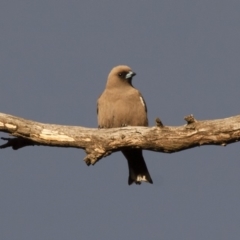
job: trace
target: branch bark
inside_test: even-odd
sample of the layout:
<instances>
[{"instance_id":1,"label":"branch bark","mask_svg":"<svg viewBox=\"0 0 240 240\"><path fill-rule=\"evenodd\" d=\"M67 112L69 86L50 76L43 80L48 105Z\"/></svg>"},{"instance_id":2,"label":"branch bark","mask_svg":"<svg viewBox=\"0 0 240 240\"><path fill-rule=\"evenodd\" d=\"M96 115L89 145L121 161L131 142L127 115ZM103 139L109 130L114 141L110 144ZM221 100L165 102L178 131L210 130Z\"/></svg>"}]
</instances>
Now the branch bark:
<instances>
[{"instance_id":1,"label":"branch bark","mask_svg":"<svg viewBox=\"0 0 240 240\"><path fill-rule=\"evenodd\" d=\"M180 151L202 145L220 145L222 146L239 141L240 137L240 115L223 119L198 121L191 115L185 117L187 124L175 127L171 126L164 126L161 121L157 118L155 127L139 127L131 126L119 128L103 129L86 128L78 126L69 126L50 124L46 124L29 120L6 114L0 112L0 131L8 133L16 138L1 138L8 142L0 146L0 148L4 148L11 147L15 150L27 146L42 145L56 147L70 147L84 149L86 153L85 161L87 165L94 164L103 157L107 156L112 153L127 148L139 148L158 152L171 153Z\"/></svg>"}]
</instances>

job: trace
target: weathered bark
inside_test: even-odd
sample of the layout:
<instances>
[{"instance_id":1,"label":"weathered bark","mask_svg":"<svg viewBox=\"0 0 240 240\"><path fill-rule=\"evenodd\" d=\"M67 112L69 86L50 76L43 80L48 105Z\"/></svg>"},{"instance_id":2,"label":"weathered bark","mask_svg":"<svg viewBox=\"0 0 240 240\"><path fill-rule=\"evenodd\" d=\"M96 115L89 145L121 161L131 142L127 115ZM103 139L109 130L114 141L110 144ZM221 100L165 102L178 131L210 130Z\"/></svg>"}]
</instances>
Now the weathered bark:
<instances>
[{"instance_id":1,"label":"weathered bark","mask_svg":"<svg viewBox=\"0 0 240 240\"><path fill-rule=\"evenodd\" d=\"M45 124L1 113L0 114L0 131L8 133L16 138L1 138L8 142L0 146L0 148L12 147L15 150L25 146L35 145L39 145L59 147L71 147L84 149L87 155L84 160L89 165L94 164L103 157L126 148L139 148L158 152L171 153L180 151L202 145L218 145L225 146L228 144L239 141L240 137L240 115L223 119L212 120L196 121L192 115L186 117L187 124L182 126L175 127L169 126L164 126L159 119L156 119L156 127L127 127L107 129L99 129L87 128L76 126L67 126L51 124Z\"/></svg>"}]
</instances>

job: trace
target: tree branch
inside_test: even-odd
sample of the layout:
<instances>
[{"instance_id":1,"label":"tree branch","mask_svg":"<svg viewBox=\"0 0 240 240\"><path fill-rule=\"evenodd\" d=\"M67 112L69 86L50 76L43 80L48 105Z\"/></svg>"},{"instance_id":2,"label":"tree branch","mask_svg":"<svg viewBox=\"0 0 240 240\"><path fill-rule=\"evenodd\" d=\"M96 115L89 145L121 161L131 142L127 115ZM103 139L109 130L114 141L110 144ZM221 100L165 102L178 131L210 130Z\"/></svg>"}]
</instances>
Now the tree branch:
<instances>
[{"instance_id":1,"label":"tree branch","mask_svg":"<svg viewBox=\"0 0 240 240\"><path fill-rule=\"evenodd\" d=\"M27 146L42 145L56 147L71 147L84 149L87 155L84 159L87 165L94 164L103 157L120 150L128 148L139 148L158 152L171 153L180 151L202 145L218 145L225 146L228 144L239 141L240 137L240 115L223 119L198 121L191 115L184 117L188 124L176 127L168 126L164 126L159 118L156 118L156 127L138 127L132 126L119 128L101 129L86 128L77 126L69 126L50 124L45 124L1 113L0 114L0 131L8 133L16 138L1 138L8 142L0 146L0 148L4 148L11 147L15 150Z\"/></svg>"}]
</instances>

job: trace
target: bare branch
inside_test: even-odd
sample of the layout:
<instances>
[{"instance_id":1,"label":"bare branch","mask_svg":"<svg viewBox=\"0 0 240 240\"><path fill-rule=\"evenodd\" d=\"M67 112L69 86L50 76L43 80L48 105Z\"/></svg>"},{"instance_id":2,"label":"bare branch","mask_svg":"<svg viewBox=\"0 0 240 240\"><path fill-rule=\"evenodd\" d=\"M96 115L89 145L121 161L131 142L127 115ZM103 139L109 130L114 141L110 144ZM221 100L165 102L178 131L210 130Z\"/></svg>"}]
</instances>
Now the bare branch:
<instances>
[{"instance_id":1,"label":"bare branch","mask_svg":"<svg viewBox=\"0 0 240 240\"><path fill-rule=\"evenodd\" d=\"M180 151L202 145L218 145L225 146L228 144L239 141L240 137L240 115L223 119L198 121L191 115L184 117L188 124L176 127L170 126L164 126L160 119L156 119L156 127L128 127L105 129L84 128L84 127L49 124L45 124L1 113L0 114L0 131L8 133L16 138L1 138L9 142L0 146L0 148L12 147L15 150L25 146L40 145L58 147L71 147L84 149L87 155L84 160L89 165L94 164L103 157L120 150L128 148L139 148L158 152L171 153Z\"/></svg>"}]
</instances>

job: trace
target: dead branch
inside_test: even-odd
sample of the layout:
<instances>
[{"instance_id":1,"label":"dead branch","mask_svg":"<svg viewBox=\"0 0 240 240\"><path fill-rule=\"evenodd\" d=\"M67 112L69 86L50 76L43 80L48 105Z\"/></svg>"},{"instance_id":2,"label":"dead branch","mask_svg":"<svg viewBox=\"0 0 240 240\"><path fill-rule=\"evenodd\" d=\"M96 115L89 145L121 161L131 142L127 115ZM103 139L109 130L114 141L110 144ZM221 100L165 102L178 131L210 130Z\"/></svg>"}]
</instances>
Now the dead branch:
<instances>
[{"instance_id":1,"label":"dead branch","mask_svg":"<svg viewBox=\"0 0 240 240\"><path fill-rule=\"evenodd\" d=\"M198 121L191 115L185 117L187 124L178 127L168 126L164 126L159 118L156 118L156 127L135 127L131 126L127 127L106 129L100 129L86 128L78 126L69 126L50 124L45 124L1 113L0 114L0 131L8 133L16 138L1 138L8 142L0 146L0 148L4 148L11 147L15 150L27 146L42 145L56 147L71 147L84 149L87 155L84 160L89 165L94 164L103 157L126 148L139 148L158 152L171 153L180 151L202 145L220 145L222 146L239 141L240 137L240 115L223 119Z\"/></svg>"}]
</instances>

